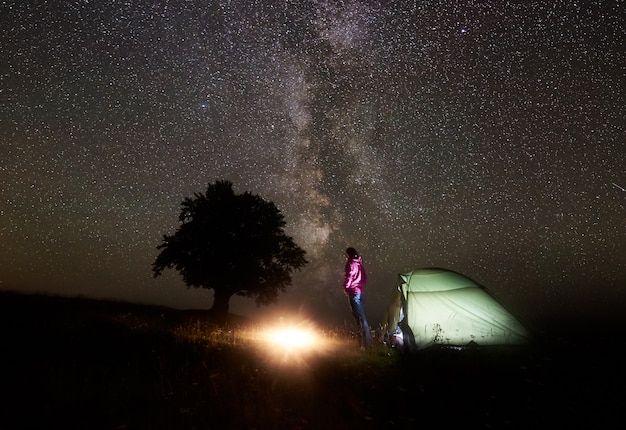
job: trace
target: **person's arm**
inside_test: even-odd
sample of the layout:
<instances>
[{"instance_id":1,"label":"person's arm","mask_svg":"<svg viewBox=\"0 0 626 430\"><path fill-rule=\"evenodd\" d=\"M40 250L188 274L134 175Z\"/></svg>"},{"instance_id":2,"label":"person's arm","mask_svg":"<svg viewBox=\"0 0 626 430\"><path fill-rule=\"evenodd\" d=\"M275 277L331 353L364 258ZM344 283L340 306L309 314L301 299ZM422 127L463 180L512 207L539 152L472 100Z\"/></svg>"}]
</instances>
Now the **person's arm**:
<instances>
[{"instance_id":1,"label":"person's arm","mask_svg":"<svg viewBox=\"0 0 626 430\"><path fill-rule=\"evenodd\" d=\"M350 261L346 263L345 270L344 288L344 292L349 289L354 281L356 273L355 269L355 265L353 265L351 261Z\"/></svg>"}]
</instances>

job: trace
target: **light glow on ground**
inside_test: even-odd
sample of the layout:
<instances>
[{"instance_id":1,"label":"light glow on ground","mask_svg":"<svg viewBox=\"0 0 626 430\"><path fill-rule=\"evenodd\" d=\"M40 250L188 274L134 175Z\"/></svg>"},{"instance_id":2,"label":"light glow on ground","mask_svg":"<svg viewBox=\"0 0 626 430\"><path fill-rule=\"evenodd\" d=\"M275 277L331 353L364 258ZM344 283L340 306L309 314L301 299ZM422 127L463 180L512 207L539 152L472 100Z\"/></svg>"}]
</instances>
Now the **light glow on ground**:
<instances>
[{"instance_id":1,"label":"light glow on ground","mask_svg":"<svg viewBox=\"0 0 626 430\"><path fill-rule=\"evenodd\" d=\"M304 329L292 327L286 328L271 328L266 331L264 335L267 341L276 345L276 346L291 349L303 349L314 348L319 341L317 333L310 329Z\"/></svg>"},{"instance_id":2,"label":"light glow on ground","mask_svg":"<svg viewBox=\"0 0 626 430\"><path fill-rule=\"evenodd\" d=\"M332 350L334 342L311 322L306 320L297 322L298 318L290 319L282 317L275 322L264 324L249 337L256 342L261 352L269 361L283 365L294 365L299 366L306 365L310 359Z\"/></svg>"}]
</instances>

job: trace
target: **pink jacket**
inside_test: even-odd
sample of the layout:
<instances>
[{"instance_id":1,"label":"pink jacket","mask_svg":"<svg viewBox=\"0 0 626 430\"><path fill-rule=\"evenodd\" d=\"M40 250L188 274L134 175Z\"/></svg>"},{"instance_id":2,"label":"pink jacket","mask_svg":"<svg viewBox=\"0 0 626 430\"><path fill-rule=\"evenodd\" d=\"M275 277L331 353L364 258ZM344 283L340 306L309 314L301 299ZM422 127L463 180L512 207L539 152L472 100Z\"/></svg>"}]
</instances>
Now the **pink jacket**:
<instances>
[{"instance_id":1,"label":"pink jacket","mask_svg":"<svg viewBox=\"0 0 626 430\"><path fill-rule=\"evenodd\" d=\"M345 269L344 292L346 295L363 293L363 288L367 281L367 276L364 268L362 264L362 258L360 257L347 261L345 265Z\"/></svg>"}]
</instances>

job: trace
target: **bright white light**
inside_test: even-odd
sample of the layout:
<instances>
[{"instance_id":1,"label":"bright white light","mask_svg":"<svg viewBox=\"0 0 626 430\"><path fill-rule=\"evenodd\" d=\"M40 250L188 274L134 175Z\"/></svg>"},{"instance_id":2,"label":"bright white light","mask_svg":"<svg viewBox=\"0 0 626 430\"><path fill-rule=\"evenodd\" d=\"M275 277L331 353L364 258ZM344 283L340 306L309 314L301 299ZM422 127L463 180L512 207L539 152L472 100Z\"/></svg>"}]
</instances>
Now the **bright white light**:
<instances>
[{"instance_id":1,"label":"bright white light","mask_svg":"<svg viewBox=\"0 0 626 430\"><path fill-rule=\"evenodd\" d=\"M326 352L330 349L332 342L318 330L310 322L304 321L299 321L295 323L284 318L280 318L278 322L274 324L267 325L257 331L251 337L257 341L261 351L270 361L284 365L294 365L298 366L307 365L308 360L315 356Z\"/></svg>"},{"instance_id":2,"label":"bright white light","mask_svg":"<svg viewBox=\"0 0 626 430\"><path fill-rule=\"evenodd\" d=\"M265 338L270 342L285 348L296 349L305 349L314 347L318 343L318 338L316 333L309 329L291 328L274 328L272 329L268 329L265 334Z\"/></svg>"}]
</instances>

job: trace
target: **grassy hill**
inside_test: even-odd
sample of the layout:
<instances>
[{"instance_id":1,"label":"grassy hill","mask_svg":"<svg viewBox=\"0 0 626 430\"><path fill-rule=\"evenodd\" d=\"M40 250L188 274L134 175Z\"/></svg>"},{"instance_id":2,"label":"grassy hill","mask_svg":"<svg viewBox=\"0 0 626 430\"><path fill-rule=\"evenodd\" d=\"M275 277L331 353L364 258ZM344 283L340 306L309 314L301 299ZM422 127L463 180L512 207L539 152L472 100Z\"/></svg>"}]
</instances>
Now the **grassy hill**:
<instances>
[{"instance_id":1,"label":"grassy hill","mask_svg":"<svg viewBox=\"0 0 626 430\"><path fill-rule=\"evenodd\" d=\"M246 335L255 332L256 322L234 316L227 321L216 322L202 312L179 312L168 308L92 300L0 293L0 334L3 344L0 371L0 429L321 429L448 428L461 424L464 428L549 428L557 425L584 428L615 427L626 422L622 408L626 378L620 362L625 339L605 327L576 336L544 336L534 345L522 348L428 349L407 358L381 344L370 351L360 352L350 334L337 330L323 334L335 345L333 351L303 357L284 355L281 361L274 360L266 348Z\"/></svg>"}]
</instances>

